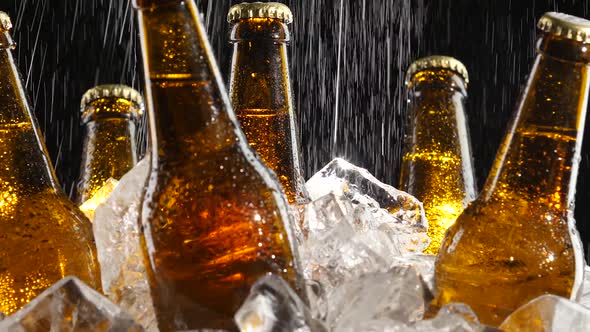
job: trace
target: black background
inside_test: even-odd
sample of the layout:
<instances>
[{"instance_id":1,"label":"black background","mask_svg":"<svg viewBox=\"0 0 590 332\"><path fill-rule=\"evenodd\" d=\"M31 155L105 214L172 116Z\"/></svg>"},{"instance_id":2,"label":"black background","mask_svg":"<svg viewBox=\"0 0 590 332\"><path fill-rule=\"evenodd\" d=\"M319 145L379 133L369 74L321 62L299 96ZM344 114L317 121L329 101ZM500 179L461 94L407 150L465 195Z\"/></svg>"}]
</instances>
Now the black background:
<instances>
[{"instance_id":1,"label":"black background","mask_svg":"<svg viewBox=\"0 0 590 332\"><path fill-rule=\"evenodd\" d=\"M471 78L467 107L478 183L482 186L532 62L536 32L534 28L537 19L546 11L556 10L590 19L590 0L537 1L526 0L285 0L295 13L291 53L293 86L301 133L305 172L308 177L337 155L367 168L386 183L397 185L405 107L404 73L411 61L419 57L434 54L444 54L457 57L468 67ZM18 46L14 52L34 109L60 180L67 192L71 195L78 175L83 130L79 124L79 100L84 91L96 84L125 83L142 91L142 67L133 8L127 0L0 0L0 9L10 13L15 26L13 34ZM228 42L228 27L225 18L229 6L242 1L218 0L197 0L205 21L222 71L227 79L231 52ZM589 209L590 191L590 138L588 125L578 185L576 219L586 247L590 241Z\"/></svg>"}]
</instances>

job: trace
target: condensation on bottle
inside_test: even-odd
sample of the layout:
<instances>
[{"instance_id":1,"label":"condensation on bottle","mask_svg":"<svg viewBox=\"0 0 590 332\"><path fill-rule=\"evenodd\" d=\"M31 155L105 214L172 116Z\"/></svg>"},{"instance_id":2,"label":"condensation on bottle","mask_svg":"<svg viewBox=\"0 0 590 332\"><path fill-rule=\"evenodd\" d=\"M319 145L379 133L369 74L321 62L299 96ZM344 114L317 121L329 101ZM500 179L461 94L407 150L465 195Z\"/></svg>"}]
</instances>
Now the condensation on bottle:
<instances>
[{"instance_id":1,"label":"condensation on bottle","mask_svg":"<svg viewBox=\"0 0 590 332\"><path fill-rule=\"evenodd\" d=\"M252 284L261 277L270 274L281 276L295 289L304 294L298 272L298 260L293 240L287 199L275 177L249 147L233 112L194 0L136 0L134 4L137 9L145 68L146 96L151 138L151 171L145 194L141 217L143 228L142 240L150 286L160 330L219 329L236 330L233 315L246 298Z\"/></svg>"},{"instance_id":2,"label":"condensation on bottle","mask_svg":"<svg viewBox=\"0 0 590 332\"><path fill-rule=\"evenodd\" d=\"M81 167L76 203L81 204L94 197L101 188L111 179L118 180L137 164L136 132L138 122L144 110L144 102L139 92L127 86L121 85L101 85L88 90L83 96L81 102L82 122L85 128Z\"/></svg>"},{"instance_id":3,"label":"condensation on bottle","mask_svg":"<svg viewBox=\"0 0 590 332\"><path fill-rule=\"evenodd\" d=\"M475 202L469 205L447 233L439 252L436 263L436 289L438 294L430 312L448 302L463 302L469 304L482 322L491 325L499 325L507 315L530 300L547 293L573 299L578 298L583 278L583 251L572 213L588 99L590 65L590 21L564 14L551 12L544 15L538 23L540 35L537 45L537 54L528 82L483 190Z\"/></svg>"},{"instance_id":4,"label":"condensation on bottle","mask_svg":"<svg viewBox=\"0 0 590 332\"><path fill-rule=\"evenodd\" d=\"M100 275L91 223L65 195L59 185L28 101L10 49L15 48L10 35L11 23L8 15L0 11L0 96L0 189L0 311L11 315L53 284L68 275L75 275L90 286L100 290Z\"/></svg>"},{"instance_id":5,"label":"condensation on bottle","mask_svg":"<svg viewBox=\"0 0 590 332\"><path fill-rule=\"evenodd\" d=\"M292 13L286 5L279 3L256 3L241 3L231 7L228 14L228 22L232 24L231 41L234 46L230 85L230 97L233 108L249 143L267 165L275 172L290 203L307 203L308 199L300 166L300 154L296 116L293 105L287 51L287 46L290 41L290 32L287 26L293 19Z\"/></svg>"},{"instance_id":6,"label":"condensation on bottle","mask_svg":"<svg viewBox=\"0 0 590 332\"><path fill-rule=\"evenodd\" d=\"M446 231L455 221L469 202L475 199L476 191L469 135L464 106L469 77L465 66L456 59L445 56L430 56L415 61L408 69L406 81L409 91L409 110L406 123L403 158L400 179L400 188L418 198L423 204L429 224L428 233L431 243L424 252L436 255Z\"/></svg>"}]
</instances>

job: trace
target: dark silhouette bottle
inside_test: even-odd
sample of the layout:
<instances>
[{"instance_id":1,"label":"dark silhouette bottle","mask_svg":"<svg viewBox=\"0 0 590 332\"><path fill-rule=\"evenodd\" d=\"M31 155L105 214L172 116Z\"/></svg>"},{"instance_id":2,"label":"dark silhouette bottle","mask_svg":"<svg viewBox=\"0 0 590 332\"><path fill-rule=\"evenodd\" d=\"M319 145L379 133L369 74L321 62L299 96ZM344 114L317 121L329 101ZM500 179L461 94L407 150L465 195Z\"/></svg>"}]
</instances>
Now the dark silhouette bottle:
<instances>
[{"instance_id":1,"label":"dark silhouette bottle","mask_svg":"<svg viewBox=\"0 0 590 332\"><path fill-rule=\"evenodd\" d=\"M290 33L287 26L293 19L290 9L285 4L255 2L257 3L244 3L232 6L228 15L228 20L232 25L231 41L234 45L234 49L230 85L230 96L233 108L250 145L270 168L276 173L288 198L290 203L305 203L308 199L305 189L299 161L299 146L292 98L287 51L287 45L290 40Z\"/></svg>"},{"instance_id":2,"label":"dark silhouette bottle","mask_svg":"<svg viewBox=\"0 0 590 332\"><path fill-rule=\"evenodd\" d=\"M151 138L151 170L141 215L148 274L159 327L163 331L190 329L235 329L232 316L247 296L250 287L257 279L270 273L281 276L297 289L301 289L298 280L296 251L292 248L290 220L287 201L276 179L251 150L238 126L195 4L193 0L135 0L139 22L145 68L146 96Z\"/></svg>"},{"instance_id":3,"label":"dark silhouette bottle","mask_svg":"<svg viewBox=\"0 0 590 332\"><path fill-rule=\"evenodd\" d=\"M463 302L469 304L484 324L497 325L514 310L534 298L547 293L575 299L578 295L583 277L584 264L581 245L575 226L572 213L590 83L590 21L559 13L547 13L539 21L540 37L537 44L537 55L524 93L482 192L476 201L469 205L447 233L439 252L436 264L436 286L438 295L433 304L434 309L450 302Z\"/></svg>"},{"instance_id":4,"label":"dark silhouette bottle","mask_svg":"<svg viewBox=\"0 0 590 332\"><path fill-rule=\"evenodd\" d=\"M103 187L109 178L118 180L137 164L136 133L136 125L143 111L143 99L137 91L124 85L101 85L88 90L84 95L81 102L82 120L86 130L83 148L80 181L78 188L77 203L81 204L93 197L99 189Z\"/></svg>"},{"instance_id":5,"label":"dark silhouette bottle","mask_svg":"<svg viewBox=\"0 0 590 332\"><path fill-rule=\"evenodd\" d=\"M454 223L468 203L475 199L476 192L469 137L464 108L468 78L467 71L463 64L454 58L443 56L433 56L417 60L409 67L406 82L410 92L410 106L407 120L402 167L400 179L400 188L422 201L429 224L428 232L431 242L425 253L437 254L447 228Z\"/></svg>"},{"instance_id":6,"label":"dark silhouette bottle","mask_svg":"<svg viewBox=\"0 0 590 332\"><path fill-rule=\"evenodd\" d=\"M14 45L9 32L11 28L10 18L4 12L0 12L0 95L0 168L0 312L12 314L53 284L68 275L74 275L92 287L100 289L100 276L91 224L75 205L66 197L58 183L28 101L11 52Z\"/></svg>"}]
</instances>

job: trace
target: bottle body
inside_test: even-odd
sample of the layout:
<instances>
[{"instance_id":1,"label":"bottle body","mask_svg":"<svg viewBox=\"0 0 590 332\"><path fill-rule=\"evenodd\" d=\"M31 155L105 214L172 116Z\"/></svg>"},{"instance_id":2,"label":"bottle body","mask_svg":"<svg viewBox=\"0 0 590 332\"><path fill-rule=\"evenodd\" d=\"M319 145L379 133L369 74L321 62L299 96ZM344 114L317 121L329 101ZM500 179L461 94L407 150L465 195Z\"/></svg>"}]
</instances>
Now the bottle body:
<instances>
[{"instance_id":1,"label":"bottle body","mask_svg":"<svg viewBox=\"0 0 590 332\"><path fill-rule=\"evenodd\" d=\"M476 201L467 208L447 233L436 262L436 283L439 294L434 304L438 306L450 302L469 303L484 324L497 325L514 310L535 297L548 293L575 299L578 294L583 276L583 255L572 212L588 95L590 67L572 56L576 51L576 42L552 36L544 36L539 43L539 51L520 105L498 154L484 189Z\"/></svg>"},{"instance_id":2,"label":"bottle body","mask_svg":"<svg viewBox=\"0 0 590 332\"><path fill-rule=\"evenodd\" d=\"M290 39L289 31L285 23L276 18L246 18L234 23L231 39L234 44L234 50L230 83L230 96L233 108L250 146L254 149L263 160L277 175L290 203L304 203L308 201L300 166L299 145L296 122L292 99L287 51L287 44Z\"/></svg>"},{"instance_id":3,"label":"bottle body","mask_svg":"<svg viewBox=\"0 0 590 332\"><path fill-rule=\"evenodd\" d=\"M298 288L297 258L293 249L286 198L270 172L250 150L232 112L193 0L159 6L147 1L136 1L141 29L143 55L146 66L146 90L152 147L151 168L141 215L144 230L142 239L147 261L149 279L160 330L165 331L180 329L235 329L232 316L246 297L253 281L269 273L276 273Z\"/></svg>"},{"instance_id":4,"label":"bottle body","mask_svg":"<svg viewBox=\"0 0 590 332\"><path fill-rule=\"evenodd\" d=\"M424 252L430 254L437 254L447 228L452 225L468 203L475 199L476 192L469 137L464 110L464 101L466 94L466 85L463 78L451 70L442 68L430 68L416 73L410 83L410 109L407 122L400 182L400 189L410 193L423 202L426 215L429 222L428 234L432 242Z\"/></svg>"},{"instance_id":5,"label":"bottle body","mask_svg":"<svg viewBox=\"0 0 590 332\"><path fill-rule=\"evenodd\" d=\"M4 165L0 171L0 223L2 227L0 240L0 311L9 314L13 313L53 284L68 275L75 275L92 287L100 290L100 278L91 224L71 201L63 194L57 182L38 129L35 123L11 54L8 49L0 49L0 66L5 74L0 79L0 163Z\"/></svg>"},{"instance_id":6,"label":"bottle body","mask_svg":"<svg viewBox=\"0 0 590 332\"><path fill-rule=\"evenodd\" d=\"M85 124L86 133L83 146L81 169L81 178L78 188L77 203L81 204L92 197L106 182L110 178L118 180L137 164L136 136L136 128L135 119L131 112L139 112L129 108L138 108L131 101L121 98L102 98L93 101L86 107L86 111L95 115L88 118ZM101 108L110 112L101 113Z\"/></svg>"}]
</instances>

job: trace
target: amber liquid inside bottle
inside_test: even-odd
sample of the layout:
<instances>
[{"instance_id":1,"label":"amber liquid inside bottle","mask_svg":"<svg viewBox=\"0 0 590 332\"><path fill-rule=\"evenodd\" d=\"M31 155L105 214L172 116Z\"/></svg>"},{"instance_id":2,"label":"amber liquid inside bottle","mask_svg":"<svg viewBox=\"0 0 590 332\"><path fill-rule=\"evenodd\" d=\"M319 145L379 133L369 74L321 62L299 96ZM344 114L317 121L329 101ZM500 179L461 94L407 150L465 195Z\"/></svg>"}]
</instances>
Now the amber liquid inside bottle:
<instances>
[{"instance_id":1,"label":"amber liquid inside bottle","mask_svg":"<svg viewBox=\"0 0 590 332\"><path fill-rule=\"evenodd\" d=\"M95 250L91 224L77 208L63 193L58 185L39 132L35 123L11 54L8 49L0 49L0 67L3 73L0 77L0 168L0 281L0 312L12 314L53 284L68 275L75 275L92 287L100 289L100 277Z\"/></svg>"},{"instance_id":2,"label":"amber liquid inside bottle","mask_svg":"<svg viewBox=\"0 0 590 332\"><path fill-rule=\"evenodd\" d=\"M433 68L416 73L410 85L411 91L411 101L406 130L403 159L400 180L400 189L410 193L423 202L426 215L429 222L428 234L432 242L424 252L430 254L437 254L447 228L452 225L468 203L475 199L476 193L468 132L463 103L466 93L466 88L463 79L450 70Z\"/></svg>"},{"instance_id":3,"label":"amber liquid inside bottle","mask_svg":"<svg viewBox=\"0 0 590 332\"><path fill-rule=\"evenodd\" d=\"M575 299L578 294L583 276L583 260L581 244L575 228L571 209L574 196L588 96L590 59L583 55L582 44L552 36L544 36L539 43L539 52L522 100L509 131L501 147L485 187L477 200L468 207L448 231L438 256L436 266L436 281L438 296L434 303L435 308L449 302L464 302L472 307L482 322L491 325L499 325L507 315L530 300L547 293Z\"/></svg>"},{"instance_id":4,"label":"amber liquid inside bottle","mask_svg":"<svg viewBox=\"0 0 590 332\"><path fill-rule=\"evenodd\" d=\"M233 63L230 84L230 94L233 107L250 146L254 149L263 160L277 175L290 203L305 203L308 199L299 162L299 148L289 75L287 47L290 37L288 28L281 20L270 18L251 18L241 20L234 24L231 38L234 45Z\"/></svg>"},{"instance_id":5,"label":"amber liquid inside bottle","mask_svg":"<svg viewBox=\"0 0 590 332\"><path fill-rule=\"evenodd\" d=\"M118 180L130 170L137 162L136 141L135 137L136 127L135 122L140 111L134 103L126 99L120 98L102 98L93 101L87 106L84 113L87 118L85 126L86 132L82 157L81 178L78 189L77 203L81 204L93 197L99 189L103 187L109 178Z\"/></svg>"},{"instance_id":6,"label":"amber liquid inside bottle","mask_svg":"<svg viewBox=\"0 0 590 332\"><path fill-rule=\"evenodd\" d=\"M274 177L249 148L233 114L193 0L160 6L151 1L138 1L144 60L146 64L147 96L152 143L152 168L142 211L143 237L148 266L148 273L160 329L166 331L181 329L221 329L236 330L232 316L246 298L250 287L257 279L269 273L280 275L297 289L299 285L296 272L297 260L291 247L289 218L286 199Z\"/></svg>"}]
</instances>

